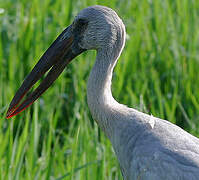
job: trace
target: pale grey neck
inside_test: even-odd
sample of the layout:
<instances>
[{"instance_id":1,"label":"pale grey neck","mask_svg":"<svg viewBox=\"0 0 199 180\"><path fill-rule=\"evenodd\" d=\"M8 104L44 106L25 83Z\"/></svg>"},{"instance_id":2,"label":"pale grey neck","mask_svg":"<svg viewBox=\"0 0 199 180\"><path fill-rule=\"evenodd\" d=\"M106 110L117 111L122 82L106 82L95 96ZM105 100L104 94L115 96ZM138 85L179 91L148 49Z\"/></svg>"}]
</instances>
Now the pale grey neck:
<instances>
[{"instance_id":1,"label":"pale grey neck","mask_svg":"<svg viewBox=\"0 0 199 180\"><path fill-rule=\"evenodd\" d=\"M111 101L112 103L113 99L111 91L111 87L112 73L117 59L113 60L111 60L111 57L104 51L98 51L97 54L96 60L93 68L90 74L87 87L88 103L94 105L92 104L102 105L107 104Z\"/></svg>"},{"instance_id":2,"label":"pale grey neck","mask_svg":"<svg viewBox=\"0 0 199 180\"><path fill-rule=\"evenodd\" d=\"M111 90L112 73L123 46L120 46L122 47L116 49L116 48L110 50L108 49L102 49L97 51L97 54L96 61L92 70L90 74L87 86L87 99L90 110L93 117L109 137L108 132L111 132L110 127L111 122L111 118L109 117L114 108L115 107L119 105L119 103L113 98Z\"/></svg>"},{"instance_id":3,"label":"pale grey neck","mask_svg":"<svg viewBox=\"0 0 199 180\"><path fill-rule=\"evenodd\" d=\"M97 50L97 54L95 63L93 68L89 76L87 87L87 99L88 103L92 116L101 128L103 129L107 136L109 136L112 130L110 129L113 127L112 122L114 118L109 116L114 116L116 110L120 104L113 98L111 90L112 73L119 57L123 49L125 42L125 37L126 35L124 26L121 20L120 23L116 23L114 27L111 29L109 34L111 34L110 39L105 41L106 42L103 47Z\"/></svg>"}]
</instances>

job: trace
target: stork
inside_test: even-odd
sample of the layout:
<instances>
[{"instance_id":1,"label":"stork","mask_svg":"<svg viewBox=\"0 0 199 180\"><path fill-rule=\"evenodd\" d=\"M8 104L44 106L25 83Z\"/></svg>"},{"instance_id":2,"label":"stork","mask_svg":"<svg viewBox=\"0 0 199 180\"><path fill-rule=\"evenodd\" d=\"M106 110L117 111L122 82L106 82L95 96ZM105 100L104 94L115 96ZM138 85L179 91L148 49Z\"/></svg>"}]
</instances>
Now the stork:
<instances>
[{"instance_id":1,"label":"stork","mask_svg":"<svg viewBox=\"0 0 199 180\"><path fill-rule=\"evenodd\" d=\"M84 51L93 49L97 51L96 60L93 68L89 76L87 87L87 101L93 118L108 137L111 142L120 165L123 176L125 180L199 180L199 139L193 136L177 126L168 121L157 118L138 111L134 109L118 103L113 97L111 91L111 83L113 70L118 59L124 47L126 34L124 25L122 21L118 16L115 11L107 7L96 5L83 9L75 18L72 24L64 30L47 50L21 85L11 102L7 114L7 118L14 116L32 104L44 91L48 89L51 85L61 73L69 62ZM21 103L22 98L29 90L50 68L50 70L39 86Z\"/></svg>"}]
</instances>

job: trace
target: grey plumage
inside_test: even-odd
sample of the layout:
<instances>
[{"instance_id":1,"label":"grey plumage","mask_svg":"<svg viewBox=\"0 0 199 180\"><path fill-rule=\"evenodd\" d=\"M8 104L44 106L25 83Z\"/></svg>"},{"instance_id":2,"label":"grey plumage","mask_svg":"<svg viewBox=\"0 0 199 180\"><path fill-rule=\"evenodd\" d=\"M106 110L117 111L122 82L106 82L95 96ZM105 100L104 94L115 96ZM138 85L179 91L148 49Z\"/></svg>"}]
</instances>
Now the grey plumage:
<instances>
[{"instance_id":1,"label":"grey plumage","mask_svg":"<svg viewBox=\"0 0 199 180\"><path fill-rule=\"evenodd\" d=\"M87 94L88 104L93 117L98 124L110 140L113 146L121 168L124 179L129 180L199 180L199 139L186 132L179 127L169 122L140 112L134 109L129 108L119 103L112 97L111 86L112 72L119 56L124 46L125 40L125 28L122 21L112 9L101 6L93 6L82 10L78 15L74 22L80 19L85 19L88 21L88 25L85 31L84 31L82 40L79 42L79 46L85 49L97 49L97 54L96 61L89 77L87 88Z\"/></svg>"}]
</instances>

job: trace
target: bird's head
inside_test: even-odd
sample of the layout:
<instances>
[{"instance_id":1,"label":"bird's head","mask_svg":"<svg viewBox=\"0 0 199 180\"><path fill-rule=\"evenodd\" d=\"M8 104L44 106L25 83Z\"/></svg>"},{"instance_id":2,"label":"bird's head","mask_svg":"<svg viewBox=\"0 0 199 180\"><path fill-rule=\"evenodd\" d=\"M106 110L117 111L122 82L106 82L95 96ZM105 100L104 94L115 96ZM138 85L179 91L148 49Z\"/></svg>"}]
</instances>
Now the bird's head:
<instances>
[{"instance_id":1,"label":"bird's head","mask_svg":"<svg viewBox=\"0 0 199 180\"><path fill-rule=\"evenodd\" d=\"M117 40L118 36L122 36L124 32L124 26L122 21L116 13L116 12L109 8L102 6L93 6L84 9L77 15L73 23L72 24L72 29L75 31L73 32L78 34L79 41L78 42L79 47L83 49L96 49L107 48L110 46L114 45L115 41Z\"/></svg>"},{"instance_id":2,"label":"bird's head","mask_svg":"<svg viewBox=\"0 0 199 180\"><path fill-rule=\"evenodd\" d=\"M30 73L25 79L21 86L18 90L11 102L7 114L7 118L14 116L25 109L33 103L42 93L46 91L57 78L61 73L69 62L77 56L86 50L93 49L99 50L100 49L114 48L115 44L119 42L123 44L120 39L124 40L125 33L124 26L121 20L115 12L111 9L106 7L100 6L92 6L82 10L76 17L72 24L65 29L52 44L43 55ZM48 70L50 70L44 79L38 87L21 103L21 101L24 96L29 90Z\"/></svg>"}]
</instances>

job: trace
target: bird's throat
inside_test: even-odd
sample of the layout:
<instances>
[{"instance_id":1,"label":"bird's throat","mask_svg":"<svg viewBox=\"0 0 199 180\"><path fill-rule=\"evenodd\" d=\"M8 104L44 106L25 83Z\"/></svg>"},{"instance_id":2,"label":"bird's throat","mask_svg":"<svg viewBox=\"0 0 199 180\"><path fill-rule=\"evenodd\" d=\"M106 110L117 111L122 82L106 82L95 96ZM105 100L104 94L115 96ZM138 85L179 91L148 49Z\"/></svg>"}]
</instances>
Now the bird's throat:
<instances>
[{"instance_id":1,"label":"bird's throat","mask_svg":"<svg viewBox=\"0 0 199 180\"><path fill-rule=\"evenodd\" d=\"M114 107L118 104L116 100L112 97L111 87L112 73L117 60L117 58L112 57L110 53L106 53L106 51L98 51L97 54L96 61L92 70L90 74L87 86L87 99L90 111L91 111L92 117L96 120L99 125L105 132L108 135L107 133L110 132L109 127L109 123L112 123L107 121L107 117L110 113L110 111L114 110Z\"/></svg>"}]
</instances>

